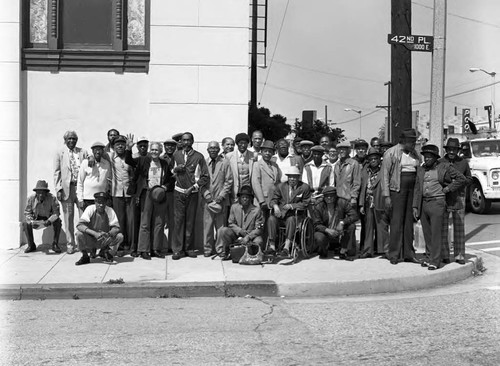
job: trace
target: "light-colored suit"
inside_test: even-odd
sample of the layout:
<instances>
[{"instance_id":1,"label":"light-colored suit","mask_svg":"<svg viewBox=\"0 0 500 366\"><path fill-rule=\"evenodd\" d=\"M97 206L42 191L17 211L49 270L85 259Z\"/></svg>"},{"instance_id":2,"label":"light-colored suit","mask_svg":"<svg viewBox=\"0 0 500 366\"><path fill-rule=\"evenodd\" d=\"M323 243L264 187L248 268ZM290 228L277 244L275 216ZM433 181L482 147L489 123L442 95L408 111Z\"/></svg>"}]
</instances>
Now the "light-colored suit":
<instances>
[{"instance_id":1,"label":"light-colored suit","mask_svg":"<svg viewBox=\"0 0 500 366\"><path fill-rule=\"evenodd\" d=\"M241 188L240 183L238 167L238 162L240 159L240 151L236 150L227 154L226 158L229 162L230 167L233 175L233 188L232 197L233 201L237 202L237 194ZM244 154L245 154L245 160L249 160L249 179L250 185L252 181L253 167L255 161L255 156L253 152L247 150Z\"/></svg>"},{"instance_id":2,"label":"light-colored suit","mask_svg":"<svg viewBox=\"0 0 500 366\"><path fill-rule=\"evenodd\" d=\"M204 198L203 207L203 215L204 221L203 225L204 253L212 253L215 242L214 233L220 228L226 225L227 210L230 204L229 196L230 196L233 183L233 177L228 160L220 156L216 158L214 173L212 173L211 159L207 158L206 160L210 177L210 183L208 188L201 191ZM223 210L219 213L214 213L209 210L207 206L212 200L219 200Z\"/></svg>"},{"instance_id":3,"label":"light-colored suit","mask_svg":"<svg viewBox=\"0 0 500 366\"><path fill-rule=\"evenodd\" d=\"M265 203L269 204L269 203L272 198L274 193L275 185L280 182L282 173L280 169L275 162L271 161L268 165L264 160L260 160L253 164L252 180L251 178L253 192L254 192L256 199L259 204Z\"/></svg>"},{"instance_id":4,"label":"light-colored suit","mask_svg":"<svg viewBox=\"0 0 500 366\"><path fill-rule=\"evenodd\" d=\"M67 242L69 246L73 246L75 242L74 231L74 205L78 203L76 191L76 182L71 183L72 175L70 164L70 153L68 148L65 146L55 154L54 163L54 183L56 195L60 190L62 194L61 203L63 212L64 230L65 228ZM80 165L88 156L87 151L76 146L73 151L78 155Z\"/></svg>"}]
</instances>

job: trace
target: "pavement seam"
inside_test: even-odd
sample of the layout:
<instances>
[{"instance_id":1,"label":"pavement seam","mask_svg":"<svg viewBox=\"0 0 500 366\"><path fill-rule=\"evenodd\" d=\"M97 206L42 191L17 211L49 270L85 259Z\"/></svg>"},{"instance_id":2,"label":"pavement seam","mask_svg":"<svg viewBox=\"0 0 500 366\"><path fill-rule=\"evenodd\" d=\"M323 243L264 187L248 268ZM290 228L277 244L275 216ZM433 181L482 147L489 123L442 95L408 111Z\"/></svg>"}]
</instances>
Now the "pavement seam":
<instances>
[{"instance_id":1,"label":"pavement seam","mask_svg":"<svg viewBox=\"0 0 500 366\"><path fill-rule=\"evenodd\" d=\"M106 276L110 269L110 266L108 265L106 270L101 280L101 284L104 284L104 280L106 277Z\"/></svg>"},{"instance_id":2,"label":"pavement seam","mask_svg":"<svg viewBox=\"0 0 500 366\"><path fill-rule=\"evenodd\" d=\"M13 253L11 256L1 263L3 265L5 264L13 258L17 256L21 252L21 248L20 246L17 250L17 252ZM16 250L15 248L14 250Z\"/></svg>"},{"instance_id":3,"label":"pavement seam","mask_svg":"<svg viewBox=\"0 0 500 366\"><path fill-rule=\"evenodd\" d=\"M36 282L36 284L40 284L40 283L52 270L67 254L68 253L63 253L59 258L55 264L41 277L39 281Z\"/></svg>"}]
</instances>

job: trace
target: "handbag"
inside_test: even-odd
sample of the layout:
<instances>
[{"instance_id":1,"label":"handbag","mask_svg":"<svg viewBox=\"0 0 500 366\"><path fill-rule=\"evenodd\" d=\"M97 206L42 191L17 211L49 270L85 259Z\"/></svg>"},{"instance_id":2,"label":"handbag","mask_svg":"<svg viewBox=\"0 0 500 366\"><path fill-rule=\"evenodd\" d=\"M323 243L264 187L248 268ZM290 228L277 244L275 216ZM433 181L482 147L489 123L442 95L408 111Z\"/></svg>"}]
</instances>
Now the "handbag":
<instances>
[{"instance_id":1,"label":"handbag","mask_svg":"<svg viewBox=\"0 0 500 366\"><path fill-rule=\"evenodd\" d=\"M256 244L252 243L251 243L245 246L245 252L239 261L239 264L252 265L254 265L261 264L263 260L263 253L260 246Z\"/></svg>"},{"instance_id":2,"label":"handbag","mask_svg":"<svg viewBox=\"0 0 500 366\"><path fill-rule=\"evenodd\" d=\"M245 246L238 243L234 243L236 244L231 244L230 249L230 256L233 263L239 263L240 259L244 254L246 249Z\"/></svg>"}]
</instances>

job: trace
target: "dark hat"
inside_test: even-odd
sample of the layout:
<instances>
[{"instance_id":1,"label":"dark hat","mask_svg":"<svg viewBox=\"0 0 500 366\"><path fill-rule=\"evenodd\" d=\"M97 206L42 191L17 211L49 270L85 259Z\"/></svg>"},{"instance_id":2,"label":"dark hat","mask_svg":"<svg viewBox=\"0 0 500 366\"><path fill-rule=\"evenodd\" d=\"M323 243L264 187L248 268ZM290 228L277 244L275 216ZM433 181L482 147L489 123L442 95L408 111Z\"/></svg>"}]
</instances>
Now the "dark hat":
<instances>
[{"instance_id":1,"label":"dark hat","mask_svg":"<svg viewBox=\"0 0 500 366\"><path fill-rule=\"evenodd\" d=\"M106 192L98 192L94 194L94 199L97 200L107 200L108 196Z\"/></svg>"},{"instance_id":2,"label":"dark hat","mask_svg":"<svg viewBox=\"0 0 500 366\"><path fill-rule=\"evenodd\" d=\"M445 144L444 148L456 148L460 149L461 148L460 143L458 138L449 138L447 141L446 146Z\"/></svg>"},{"instance_id":3,"label":"dark hat","mask_svg":"<svg viewBox=\"0 0 500 366\"><path fill-rule=\"evenodd\" d=\"M168 144L177 145L177 141L173 139L166 139L163 143L164 145Z\"/></svg>"},{"instance_id":4,"label":"dark hat","mask_svg":"<svg viewBox=\"0 0 500 366\"><path fill-rule=\"evenodd\" d=\"M336 145L337 150L338 149L342 148L346 148L350 149L351 147L350 143L346 141L345 141L343 142L342 142Z\"/></svg>"},{"instance_id":5,"label":"dark hat","mask_svg":"<svg viewBox=\"0 0 500 366\"><path fill-rule=\"evenodd\" d=\"M327 186L327 187L323 189L323 196L332 195L337 195L337 189L335 187L331 186Z\"/></svg>"},{"instance_id":6,"label":"dark hat","mask_svg":"<svg viewBox=\"0 0 500 366\"><path fill-rule=\"evenodd\" d=\"M163 186L157 185L150 189L150 196L152 200L158 203L164 202L166 198L166 190L162 187Z\"/></svg>"},{"instance_id":7,"label":"dark hat","mask_svg":"<svg viewBox=\"0 0 500 366\"><path fill-rule=\"evenodd\" d=\"M265 148L273 150L275 150L275 147L273 142L269 140L265 140L262 144L261 146L261 150Z\"/></svg>"},{"instance_id":8,"label":"dark hat","mask_svg":"<svg viewBox=\"0 0 500 366\"><path fill-rule=\"evenodd\" d=\"M313 146L315 144L312 141L308 140L304 140L300 141L300 146L309 145Z\"/></svg>"},{"instance_id":9,"label":"dark hat","mask_svg":"<svg viewBox=\"0 0 500 366\"><path fill-rule=\"evenodd\" d=\"M402 131L400 137L402 138L417 139L417 134L415 129L411 128L412 129L406 129Z\"/></svg>"},{"instance_id":10,"label":"dark hat","mask_svg":"<svg viewBox=\"0 0 500 366\"><path fill-rule=\"evenodd\" d=\"M361 148L363 147L368 148L369 145L368 142L362 139L359 139L354 141L354 148Z\"/></svg>"},{"instance_id":11,"label":"dark hat","mask_svg":"<svg viewBox=\"0 0 500 366\"><path fill-rule=\"evenodd\" d=\"M237 145L240 141L245 140L249 143L250 141L250 137L245 133L238 133L235 137L235 142Z\"/></svg>"},{"instance_id":12,"label":"dark hat","mask_svg":"<svg viewBox=\"0 0 500 366\"><path fill-rule=\"evenodd\" d=\"M254 197L254 194L251 187L247 185L242 187L241 188L237 195L238 195L239 198L242 195L248 195Z\"/></svg>"},{"instance_id":13,"label":"dark hat","mask_svg":"<svg viewBox=\"0 0 500 366\"><path fill-rule=\"evenodd\" d=\"M94 142L91 147L91 149L99 147L104 148L105 146L106 145L101 142Z\"/></svg>"},{"instance_id":14,"label":"dark hat","mask_svg":"<svg viewBox=\"0 0 500 366\"><path fill-rule=\"evenodd\" d=\"M434 155L438 158L440 158L439 152L439 148L435 145L429 144L422 146L421 150L421 154L430 153Z\"/></svg>"},{"instance_id":15,"label":"dark hat","mask_svg":"<svg viewBox=\"0 0 500 366\"><path fill-rule=\"evenodd\" d=\"M44 180L38 180L34 189L33 190L33 191L37 191L41 190L49 192L47 191L49 191L48 187L48 183Z\"/></svg>"},{"instance_id":16,"label":"dark hat","mask_svg":"<svg viewBox=\"0 0 500 366\"><path fill-rule=\"evenodd\" d=\"M394 146L392 142L388 141L381 141L380 143L380 147L386 147L390 148L390 147Z\"/></svg>"},{"instance_id":17,"label":"dark hat","mask_svg":"<svg viewBox=\"0 0 500 366\"><path fill-rule=\"evenodd\" d=\"M304 140L300 137L298 136L297 136L293 139L293 143L299 143Z\"/></svg>"},{"instance_id":18,"label":"dark hat","mask_svg":"<svg viewBox=\"0 0 500 366\"><path fill-rule=\"evenodd\" d=\"M173 135L172 134L172 139L177 142L179 142L181 139L183 134L184 134L182 131L181 133L177 133Z\"/></svg>"},{"instance_id":19,"label":"dark hat","mask_svg":"<svg viewBox=\"0 0 500 366\"><path fill-rule=\"evenodd\" d=\"M370 147L367 152L366 157L368 157L372 155L378 155L380 157L383 155L376 149L372 147Z\"/></svg>"},{"instance_id":20,"label":"dark hat","mask_svg":"<svg viewBox=\"0 0 500 366\"><path fill-rule=\"evenodd\" d=\"M112 145L114 145L119 142L121 142L126 143L127 141L126 137L122 135L119 135L115 137L112 141Z\"/></svg>"},{"instance_id":21,"label":"dark hat","mask_svg":"<svg viewBox=\"0 0 500 366\"><path fill-rule=\"evenodd\" d=\"M207 208L213 213L217 213L215 214L222 212L222 206L219 204L213 201L213 202L208 203Z\"/></svg>"},{"instance_id":22,"label":"dark hat","mask_svg":"<svg viewBox=\"0 0 500 366\"><path fill-rule=\"evenodd\" d=\"M313 152L315 151L324 153L325 151L324 147L323 147L319 145L316 145L312 147L311 150Z\"/></svg>"}]
</instances>

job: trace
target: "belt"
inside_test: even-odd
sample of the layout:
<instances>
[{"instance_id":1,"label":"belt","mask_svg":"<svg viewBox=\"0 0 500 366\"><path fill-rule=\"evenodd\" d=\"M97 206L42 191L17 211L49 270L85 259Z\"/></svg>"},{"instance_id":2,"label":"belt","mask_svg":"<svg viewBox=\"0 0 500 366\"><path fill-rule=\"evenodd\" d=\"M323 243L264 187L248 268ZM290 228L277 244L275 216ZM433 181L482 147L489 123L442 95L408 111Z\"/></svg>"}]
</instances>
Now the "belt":
<instances>
[{"instance_id":1,"label":"belt","mask_svg":"<svg viewBox=\"0 0 500 366\"><path fill-rule=\"evenodd\" d=\"M425 201L429 201L438 200L445 199L445 196L438 196L434 197L423 197L424 202Z\"/></svg>"},{"instance_id":2,"label":"belt","mask_svg":"<svg viewBox=\"0 0 500 366\"><path fill-rule=\"evenodd\" d=\"M185 194L188 189L185 189L181 188L176 185L175 188L174 186L175 191ZM195 193L199 191L197 189L193 189L191 192L191 193Z\"/></svg>"},{"instance_id":3,"label":"belt","mask_svg":"<svg viewBox=\"0 0 500 366\"><path fill-rule=\"evenodd\" d=\"M70 185L75 185L76 187L77 183L78 182L70 182Z\"/></svg>"}]
</instances>

